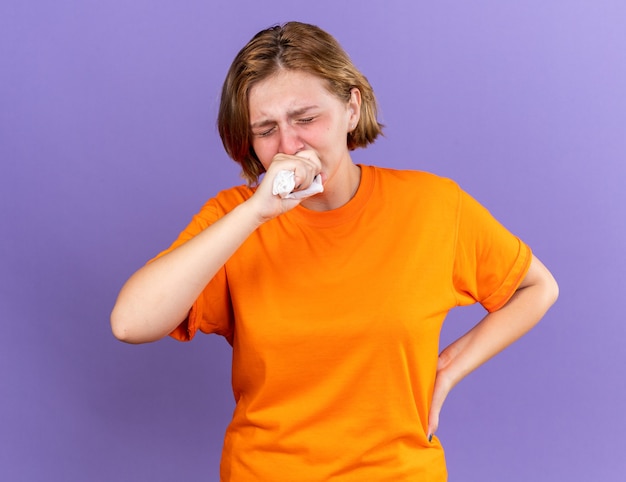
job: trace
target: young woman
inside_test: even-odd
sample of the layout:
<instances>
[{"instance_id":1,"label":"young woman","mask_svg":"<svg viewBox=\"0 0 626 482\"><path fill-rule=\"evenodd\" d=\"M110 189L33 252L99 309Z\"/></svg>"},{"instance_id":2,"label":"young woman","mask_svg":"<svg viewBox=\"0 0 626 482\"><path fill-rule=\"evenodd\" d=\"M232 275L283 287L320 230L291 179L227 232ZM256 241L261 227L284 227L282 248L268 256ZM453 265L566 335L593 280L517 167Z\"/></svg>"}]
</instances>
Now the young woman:
<instances>
[{"instance_id":1,"label":"young woman","mask_svg":"<svg viewBox=\"0 0 626 482\"><path fill-rule=\"evenodd\" d=\"M226 151L241 166L248 185L225 190L207 202L171 247L138 271L123 286L111 316L115 337L130 343L152 342L170 334L181 341L191 339L197 331L224 335L233 346L233 388L237 406L225 436L221 467L221 481L444 481L447 477L443 450L435 434L442 405L449 391L465 376L532 328L557 298L558 288L552 276L524 243L509 232L452 181L417 171L401 171L354 164L350 151L373 142L381 132L372 88L332 36L312 25L292 22L260 32L237 54L224 83L218 125ZM445 315L452 307L479 302L487 309L487 315L466 334L439 353L439 334Z\"/></svg>"}]
</instances>

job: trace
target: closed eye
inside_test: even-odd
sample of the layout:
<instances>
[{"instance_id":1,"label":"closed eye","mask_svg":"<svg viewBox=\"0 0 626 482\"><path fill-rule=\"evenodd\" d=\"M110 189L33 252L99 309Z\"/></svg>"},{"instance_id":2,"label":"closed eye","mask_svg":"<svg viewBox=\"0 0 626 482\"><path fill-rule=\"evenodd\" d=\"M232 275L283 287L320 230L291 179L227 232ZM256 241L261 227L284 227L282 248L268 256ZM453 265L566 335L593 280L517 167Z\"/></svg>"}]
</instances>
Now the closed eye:
<instances>
[{"instance_id":1,"label":"closed eye","mask_svg":"<svg viewBox=\"0 0 626 482\"><path fill-rule=\"evenodd\" d=\"M268 129L263 131L254 133L255 136L258 137L266 137L270 135L274 132L275 128L276 127L272 127Z\"/></svg>"}]
</instances>

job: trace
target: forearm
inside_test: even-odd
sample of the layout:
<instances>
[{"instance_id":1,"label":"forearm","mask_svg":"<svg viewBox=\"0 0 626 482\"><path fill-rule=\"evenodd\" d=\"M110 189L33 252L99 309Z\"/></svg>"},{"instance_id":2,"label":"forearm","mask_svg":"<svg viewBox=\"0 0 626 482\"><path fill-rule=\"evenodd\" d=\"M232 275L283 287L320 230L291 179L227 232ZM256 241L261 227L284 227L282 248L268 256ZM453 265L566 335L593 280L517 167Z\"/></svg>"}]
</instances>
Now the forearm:
<instances>
[{"instance_id":1,"label":"forearm","mask_svg":"<svg viewBox=\"0 0 626 482\"><path fill-rule=\"evenodd\" d=\"M184 320L194 302L208 283L236 250L259 225L258 217L248 204L243 203L218 221L178 248L141 268L128 280L121 290L111 315L111 324L114 335L120 340L131 343L143 343L157 340L166 336Z\"/></svg>"}]
</instances>

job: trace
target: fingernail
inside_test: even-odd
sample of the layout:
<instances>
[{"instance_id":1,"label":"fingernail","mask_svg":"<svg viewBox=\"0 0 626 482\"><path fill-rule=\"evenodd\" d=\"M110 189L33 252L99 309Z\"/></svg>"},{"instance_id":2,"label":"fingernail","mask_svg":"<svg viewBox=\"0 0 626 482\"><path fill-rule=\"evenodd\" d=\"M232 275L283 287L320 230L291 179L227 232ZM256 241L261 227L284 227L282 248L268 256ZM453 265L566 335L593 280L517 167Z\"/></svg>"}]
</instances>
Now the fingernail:
<instances>
[{"instance_id":1,"label":"fingernail","mask_svg":"<svg viewBox=\"0 0 626 482\"><path fill-rule=\"evenodd\" d=\"M432 442L433 434L429 434L428 437L428 441L429 443Z\"/></svg>"}]
</instances>

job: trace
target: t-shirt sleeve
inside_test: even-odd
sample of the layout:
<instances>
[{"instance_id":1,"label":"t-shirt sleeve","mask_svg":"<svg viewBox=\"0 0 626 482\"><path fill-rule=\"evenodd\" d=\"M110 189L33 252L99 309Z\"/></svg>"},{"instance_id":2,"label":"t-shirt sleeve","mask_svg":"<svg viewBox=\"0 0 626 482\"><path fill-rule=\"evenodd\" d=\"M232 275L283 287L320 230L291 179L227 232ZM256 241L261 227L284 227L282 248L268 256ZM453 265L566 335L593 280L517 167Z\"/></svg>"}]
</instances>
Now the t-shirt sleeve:
<instances>
[{"instance_id":1,"label":"t-shirt sleeve","mask_svg":"<svg viewBox=\"0 0 626 482\"><path fill-rule=\"evenodd\" d=\"M223 266L217 273L194 302L185 320L171 332L170 336L180 341L190 341L198 331L208 334L215 333L223 336L232 343L232 309L225 267ZM196 236L224 214L212 199L194 216L189 224L180 234L170 247L160 253L154 258L150 262L174 250Z\"/></svg>"},{"instance_id":2,"label":"t-shirt sleeve","mask_svg":"<svg viewBox=\"0 0 626 482\"><path fill-rule=\"evenodd\" d=\"M497 311L508 301L520 284L529 268L532 257L530 248L517 237L512 234L490 214L488 210L459 188L459 196L453 279L455 294L459 305L466 305L478 302L489 312Z\"/></svg>"}]
</instances>

